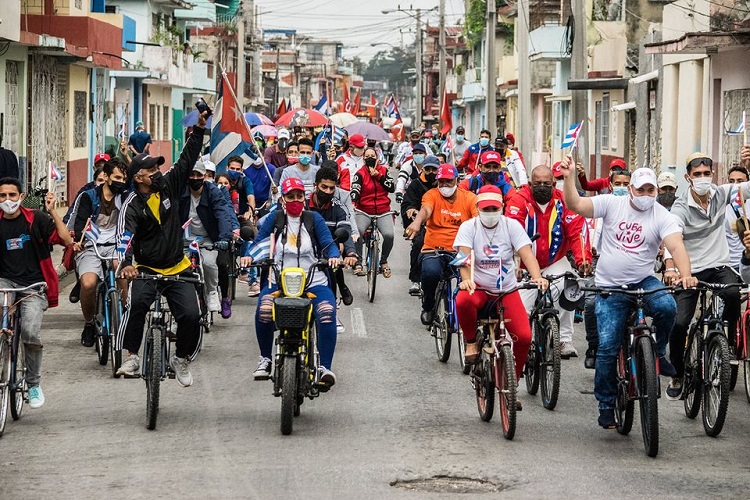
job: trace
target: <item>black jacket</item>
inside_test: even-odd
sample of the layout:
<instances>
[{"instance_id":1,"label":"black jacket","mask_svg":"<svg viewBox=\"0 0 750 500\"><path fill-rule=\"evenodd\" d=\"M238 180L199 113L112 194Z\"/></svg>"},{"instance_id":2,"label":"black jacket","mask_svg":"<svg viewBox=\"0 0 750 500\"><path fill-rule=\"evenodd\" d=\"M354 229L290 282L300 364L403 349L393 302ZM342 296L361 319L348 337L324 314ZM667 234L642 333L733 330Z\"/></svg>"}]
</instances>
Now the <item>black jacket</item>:
<instances>
[{"instance_id":1,"label":"black jacket","mask_svg":"<svg viewBox=\"0 0 750 500\"><path fill-rule=\"evenodd\" d=\"M409 185L405 192L401 205L401 210L402 222L405 229L413 221L406 216L407 210L413 208L419 211L422 205L422 197L431 187L424 182L423 182L421 177L416 177Z\"/></svg>"},{"instance_id":2,"label":"black jacket","mask_svg":"<svg viewBox=\"0 0 750 500\"><path fill-rule=\"evenodd\" d=\"M205 180L199 203L196 209L198 216L210 239L214 242L232 240L234 228L239 230L240 226L235 213L233 207L217 184ZM180 219L183 224L187 222L189 218L191 198L190 188L185 188L180 199Z\"/></svg>"},{"instance_id":3,"label":"black jacket","mask_svg":"<svg viewBox=\"0 0 750 500\"><path fill-rule=\"evenodd\" d=\"M344 229L348 232L350 236L344 244L344 256L356 255L355 247L351 237L352 229L351 225L346 215L346 212L336 199L321 207L316 207L312 200L314 193L312 193L307 203L309 210L319 213L323 217L330 232L331 236L335 238L335 231L340 228Z\"/></svg>"},{"instance_id":4,"label":"black jacket","mask_svg":"<svg viewBox=\"0 0 750 500\"><path fill-rule=\"evenodd\" d=\"M136 190L130 194L124 203L119 215L117 237L119 255L125 266L132 264L133 256L138 264L158 269L166 269L177 265L185 256L183 252L183 231L179 208L180 198L187 185L187 180L201 152L204 129L195 126L178 160L164 176L165 186L160 194L161 200L159 211L161 223L155 218L147 204L150 194L141 194Z\"/></svg>"}]
</instances>

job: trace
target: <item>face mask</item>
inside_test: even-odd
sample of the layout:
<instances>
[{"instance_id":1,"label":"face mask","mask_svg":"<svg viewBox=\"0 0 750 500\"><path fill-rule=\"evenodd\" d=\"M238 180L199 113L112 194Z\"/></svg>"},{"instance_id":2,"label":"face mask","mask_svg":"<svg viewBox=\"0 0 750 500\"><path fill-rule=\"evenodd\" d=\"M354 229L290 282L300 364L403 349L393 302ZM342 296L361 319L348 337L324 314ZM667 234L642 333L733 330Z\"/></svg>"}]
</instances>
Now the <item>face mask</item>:
<instances>
[{"instance_id":1,"label":"face mask","mask_svg":"<svg viewBox=\"0 0 750 500\"><path fill-rule=\"evenodd\" d=\"M286 139L280 139L278 143L278 149L283 152L284 151L286 150L288 144L288 140Z\"/></svg>"},{"instance_id":2,"label":"face mask","mask_svg":"<svg viewBox=\"0 0 750 500\"><path fill-rule=\"evenodd\" d=\"M543 204L547 203L551 200L553 192L552 186L533 186L532 189L532 196L537 203Z\"/></svg>"},{"instance_id":3,"label":"face mask","mask_svg":"<svg viewBox=\"0 0 750 500\"><path fill-rule=\"evenodd\" d=\"M326 205L332 201L334 194L321 191L322 190L316 190L316 197L318 202L320 206L322 206Z\"/></svg>"},{"instance_id":4,"label":"face mask","mask_svg":"<svg viewBox=\"0 0 750 500\"><path fill-rule=\"evenodd\" d=\"M423 154L414 154L413 157L414 162L418 164L422 164L423 163L425 159L425 155Z\"/></svg>"},{"instance_id":5,"label":"face mask","mask_svg":"<svg viewBox=\"0 0 750 500\"><path fill-rule=\"evenodd\" d=\"M188 186L189 186L191 190L196 191L203 187L204 180L202 179L188 179Z\"/></svg>"},{"instance_id":6,"label":"face mask","mask_svg":"<svg viewBox=\"0 0 750 500\"><path fill-rule=\"evenodd\" d=\"M228 170L226 173L228 177L229 177L231 182L234 182L239 179L242 174L239 172L231 170Z\"/></svg>"},{"instance_id":7,"label":"face mask","mask_svg":"<svg viewBox=\"0 0 750 500\"><path fill-rule=\"evenodd\" d=\"M441 194L444 198L448 198L452 197L455 192L456 192L457 186L454 186L450 187L440 187L439 190Z\"/></svg>"},{"instance_id":8,"label":"face mask","mask_svg":"<svg viewBox=\"0 0 750 500\"><path fill-rule=\"evenodd\" d=\"M5 202L0 203L0 208L5 214L11 215L15 213L19 208L21 204L21 200L14 201L8 200L3 201Z\"/></svg>"},{"instance_id":9,"label":"face mask","mask_svg":"<svg viewBox=\"0 0 750 500\"><path fill-rule=\"evenodd\" d=\"M457 135L456 138L457 142L461 143L462 142L464 141L464 136L462 135Z\"/></svg>"},{"instance_id":10,"label":"face mask","mask_svg":"<svg viewBox=\"0 0 750 500\"><path fill-rule=\"evenodd\" d=\"M564 188L564 180L558 180L556 183L556 188L560 190L563 190Z\"/></svg>"},{"instance_id":11,"label":"face mask","mask_svg":"<svg viewBox=\"0 0 750 500\"><path fill-rule=\"evenodd\" d=\"M490 139L488 138L482 137L484 138L480 138L479 143L481 147L485 147L489 145Z\"/></svg>"},{"instance_id":12,"label":"face mask","mask_svg":"<svg viewBox=\"0 0 750 500\"><path fill-rule=\"evenodd\" d=\"M370 168L375 167L376 163L376 158L365 158L364 161L365 165Z\"/></svg>"},{"instance_id":13,"label":"face mask","mask_svg":"<svg viewBox=\"0 0 750 500\"><path fill-rule=\"evenodd\" d=\"M612 194L615 196L626 196L628 193L628 188L624 186L616 186L612 188Z\"/></svg>"},{"instance_id":14,"label":"face mask","mask_svg":"<svg viewBox=\"0 0 750 500\"><path fill-rule=\"evenodd\" d=\"M311 160L312 159L310 155L300 155L299 158L299 162L301 165L305 165L305 166L310 164Z\"/></svg>"},{"instance_id":15,"label":"face mask","mask_svg":"<svg viewBox=\"0 0 750 500\"><path fill-rule=\"evenodd\" d=\"M656 201L656 198L648 195L642 196L631 196L631 201L636 208L640 211L647 211L651 209Z\"/></svg>"},{"instance_id":16,"label":"face mask","mask_svg":"<svg viewBox=\"0 0 750 500\"><path fill-rule=\"evenodd\" d=\"M425 179L428 185L434 185L434 184L436 180L436 173L428 173L430 174L425 174Z\"/></svg>"},{"instance_id":17,"label":"face mask","mask_svg":"<svg viewBox=\"0 0 750 500\"><path fill-rule=\"evenodd\" d=\"M486 185L494 185L498 180L499 176L499 172L489 171L490 172L486 172L482 173L482 176Z\"/></svg>"},{"instance_id":18,"label":"face mask","mask_svg":"<svg viewBox=\"0 0 750 500\"><path fill-rule=\"evenodd\" d=\"M497 225L500 219L501 215L501 211L493 212L486 212L480 211L479 214L480 221L484 227L493 227Z\"/></svg>"},{"instance_id":19,"label":"face mask","mask_svg":"<svg viewBox=\"0 0 750 500\"><path fill-rule=\"evenodd\" d=\"M287 203L286 201L285 206L287 214L292 217L299 217L304 209L304 202L300 201L292 201Z\"/></svg>"},{"instance_id":20,"label":"face mask","mask_svg":"<svg viewBox=\"0 0 750 500\"><path fill-rule=\"evenodd\" d=\"M706 195L709 191L713 180L709 177L702 177L700 178L692 179L692 188L697 195L700 196Z\"/></svg>"},{"instance_id":21,"label":"face mask","mask_svg":"<svg viewBox=\"0 0 750 500\"><path fill-rule=\"evenodd\" d=\"M660 204L666 208L670 208L673 204L676 199L676 194L671 192L666 193L662 193L657 196L656 201Z\"/></svg>"},{"instance_id":22,"label":"face mask","mask_svg":"<svg viewBox=\"0 0 750 500\"><path fill-rule=\"evenodd\" d=\"M115 181L111 181L109 187L112 192L116 194L119 194L125 191L126 187L126 182Z\"/></svg>"},{"instance_id":23,"label":"face mask","mask_svg":"<svg viewBox=\"0 0 750 500\"><path fill-rule=\"evenodd\" d=\"M150 188L151 192L155 193L160 192L164 189L165 185L165 180L162 173L159 171L150 176L151 184Z\"/></svg>"},{"instance_id":24,"label":"face mask","mask_svg":"<svg viewBox=\"0 0 750 500\"><path fill-rule=\"evenodd\" d=\"M295 156L287 156L287 164L290 165L294 165L298 163L299 161L299 157Z\"/></svg>"}]
</instances>

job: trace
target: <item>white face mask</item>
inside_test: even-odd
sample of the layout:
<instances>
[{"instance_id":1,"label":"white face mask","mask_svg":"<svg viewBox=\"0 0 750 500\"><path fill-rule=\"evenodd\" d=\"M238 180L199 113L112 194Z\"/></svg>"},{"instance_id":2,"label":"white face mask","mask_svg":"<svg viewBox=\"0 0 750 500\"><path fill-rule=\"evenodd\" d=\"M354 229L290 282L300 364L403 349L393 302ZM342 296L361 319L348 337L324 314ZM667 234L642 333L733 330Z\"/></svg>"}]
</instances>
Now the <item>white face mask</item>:
<instances>
[{"instance_id":1,"label":"white face mask","mask_svg":"<svg viewBox=\"0 0 750 500\"><path fill-rule=\"evenodd\" d=\"M441 194L444 198L450 198L456 192L457 186L454 186L450 187L440 187L439 190Z\"/></svg>"},{"instance_id":2,"label":"white face mask","mask_svg":"<svg viewBox=\"0 0 750 500\"><path fill-rule=\"evenodd\" d=\"M709 177L701 177L699 178L692 179L692 188L698 196L702 196L706 195L709 191L713 180Z\"/></svg>"},{"instance_id":3,"label":"white face mask","mask_svg":"<svg viewBox=\"0 0 750 500\"><path fill-rule=\"evenodd\" d=\"M10 200L6 200L0 204L0 208L5 214L11 215L15 213L19 208L21 204L21 200L14 201Z\"/></svg>"},{"instance_id":4,"label":"white face mask","mask_svg":"<svg viewBox=\"0 0 750 500\"><path fill-rule=\"evenodd\" d=\"M487 212L479 211L479 217L481 222L483 226L488 227L494 227L499 223L501 215L501 211L493 212Z\"/></svg>"},{"instance_id":5,"label":"white face mask","mask_svg":"<svg viewBox=\"0 0 750 500\"><path fill-rule=\"evenodd\" d=\"M642 196L633 196L631 193L630 199L633 204L637 210L642 211L647 211L653 208L657 198L650 196L646 195Z\"/></svg>"}]
</instances>

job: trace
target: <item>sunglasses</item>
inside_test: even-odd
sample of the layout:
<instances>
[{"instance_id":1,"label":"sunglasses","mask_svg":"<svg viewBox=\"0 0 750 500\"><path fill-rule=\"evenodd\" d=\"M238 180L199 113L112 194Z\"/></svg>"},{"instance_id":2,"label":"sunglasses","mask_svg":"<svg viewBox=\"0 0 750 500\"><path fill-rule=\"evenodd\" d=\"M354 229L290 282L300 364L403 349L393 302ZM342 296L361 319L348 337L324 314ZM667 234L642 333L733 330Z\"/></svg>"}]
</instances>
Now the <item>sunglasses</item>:
<instances>
[{"instance_id":1,"label":"sunglasses","mask_svg":"<svg viewBox=\"0 0 750 500\"><path fill-rule=\"evenodd\" d=\"M702 164L710 168L712 167L713 163L713 162L710 158L702 157L700 158L696 158L689 162L688 164L688 168L692 169L697 167L701 165Z\"/></svg>"}]
</instances>

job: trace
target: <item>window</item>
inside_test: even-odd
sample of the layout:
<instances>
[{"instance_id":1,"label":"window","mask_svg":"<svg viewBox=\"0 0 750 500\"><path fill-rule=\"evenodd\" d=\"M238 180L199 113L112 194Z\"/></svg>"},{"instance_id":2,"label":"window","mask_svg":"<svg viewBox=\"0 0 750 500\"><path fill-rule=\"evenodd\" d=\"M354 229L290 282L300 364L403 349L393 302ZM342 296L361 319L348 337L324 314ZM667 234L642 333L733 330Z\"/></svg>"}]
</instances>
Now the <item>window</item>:
<instances>
[{"instance_id":1,"label":"window","mask_svg":"<svg viewBox=\"0 0 750 500\"><path fill-rule=\"evenodd\" d=\"M86 134L87 128L86 124L87 120L87 93L84 91L74 91L74 148L86 147Z\"/></svg>"},{"instance_id":2,"label":"window","mask_svg":"<svg viewBox=\"0 0 750 500\"><path fill-rule=\"evenodd\" d=\"M594 21L621 21L623 12L622 1L624 0L594 0L593 3L592 17Z\"/></svg>"},{"instance_id":3,"label":"window","mask_svg":"<svg viewBox=\"0 0 750 500\"><path fill-rule=\"evenodd\" d=\"M170 106L164 105L163 108L162 115L163 135L162 140L170 140L171 136L169 125Z\"/></svg>"},{"instance_id":4,"label":"window","mask_svg":"<svg viewBox=\"0 0 750 500\"><path fill-rule=\"evenodd\" d=\"M307 46L307 57L310 62L319 62L323 61L323 49L322 45L316 44L311 44Z\"/></svg>"},{"instance_id":5,"label":"window","mask_svg":"<svg viewBox=\"0 0 750 500\"><path fill-rule=\"evenodd\" d=\"M154 104L149 104L149 118L148 125L149 127L147 131L148 133L153 134L153 138L157 139L156 135L158 131L158 118L157 113L158 107Z\"/></svg>"},{"instance_id":6,"label":"window","mask_svg":"<svg viewBox=\"0 0 750 500\"><path fill-rule=\"evenodd\" d=\"M601 108L601 148L605 150L609 149L610 139L610 97L608 93L602 95Z\"/></svg>"}]
</instances>

